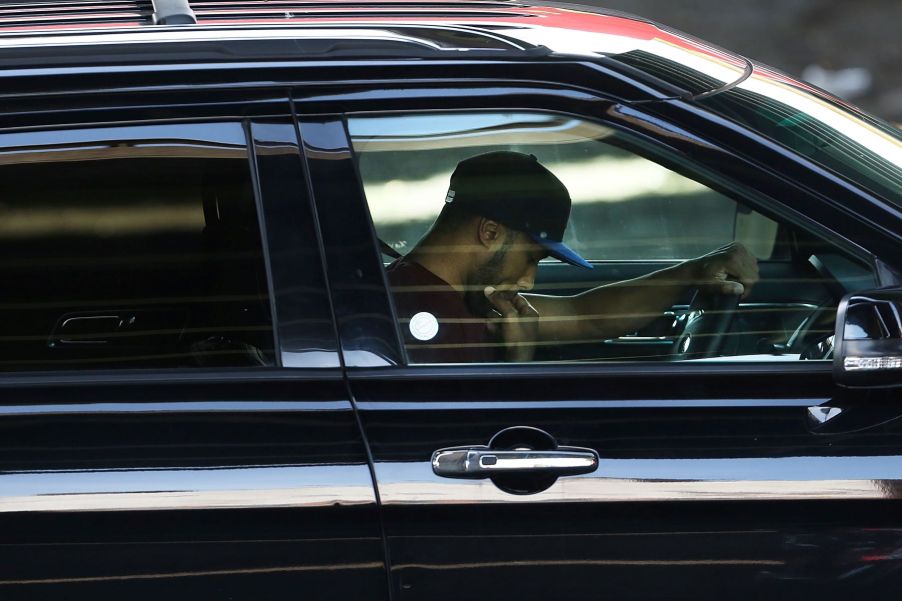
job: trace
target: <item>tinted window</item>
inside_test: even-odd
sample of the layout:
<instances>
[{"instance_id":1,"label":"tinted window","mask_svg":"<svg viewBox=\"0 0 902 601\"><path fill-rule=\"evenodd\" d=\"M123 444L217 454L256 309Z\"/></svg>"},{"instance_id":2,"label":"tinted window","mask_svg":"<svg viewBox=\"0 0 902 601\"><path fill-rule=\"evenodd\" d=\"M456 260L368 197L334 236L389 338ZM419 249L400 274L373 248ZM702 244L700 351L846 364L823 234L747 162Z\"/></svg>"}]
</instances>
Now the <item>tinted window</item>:
<instances>
[{"instance_id":1,"label":"tinted window","mask_svg":"<svg viewBox=\"0 0 902 601\"><path fill-rule=\"evenodd\" d=\"M684 259L694 257L733 240L737 211L737 202L701 184L626 149L612 130L568 117L543 114L503 113L445 116L413 116L382 118L357 118L350 120L350 130L359 158L359 165L372 215L381 239L403 254L423 236L441 211L451 172L460 160L494 150L512 150L533 155L566 185L573 203L571 216L564 241L588 260ZM757 245L761 258L770 258L777 225L758 214L757 219L766 223L743 241Z\"/></svg>"},{"instance_id":2,"label":"tinted window","mask_svg":"<svg viewBox=\"0 0 902 601\"><path fill-rule=\"evenodd\" d=\"M7 370L91 368L253 366L273 363L273 341L269 297L245 138L238 123L111 128L6 135L0 139L0 278L2 282L0 368Z\"/></svg>"},{"instance_id":3,"label":"tinted window","mask_svg":"<svg viewBox=\"0 0 902 601\"><path fill-rule=\"evenodd\" d=\"M497 112L350 118L349 128L375 229L385 248L387 280L392 289L400 331L411 363L591 360L788 360L829 358L829 349L819 354L810 351L831 334L839 288L859 289L875 284L872 271L794 224L777 222L731 196L748 184L720 180L715 191L683 161L679 173L661 163L676 159L622 132L565 115L543 113ZM748 283L741 303L725 290L744 289L724 280L733 277ZM849 265L853 278L841 280L829 264ZM557 207L570 205L569 218ZM568 200L558 204L561 188Z\"/></svg>"}]
</instances>

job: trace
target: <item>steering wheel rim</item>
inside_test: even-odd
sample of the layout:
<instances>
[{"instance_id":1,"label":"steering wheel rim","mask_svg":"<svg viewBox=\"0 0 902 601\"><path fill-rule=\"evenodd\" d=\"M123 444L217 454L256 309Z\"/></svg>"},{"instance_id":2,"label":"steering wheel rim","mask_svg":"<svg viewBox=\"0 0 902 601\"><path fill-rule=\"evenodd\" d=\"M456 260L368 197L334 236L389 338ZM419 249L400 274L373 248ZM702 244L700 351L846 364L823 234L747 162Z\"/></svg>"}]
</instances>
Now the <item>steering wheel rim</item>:
<instances>
[{"instance_id":1,"label":"steering wheel rim","mask_svg":"<svg viewBox=\"0 0 902 601\"><path fill-rule=\"evenodd\" d=\"M730 328L739 304L739 295L707 294L697 290L690 304L685 325L674 346L672 360L680 360L706 358L717 356L722 349L725 337Z\"/></svg>"}]
</instances>

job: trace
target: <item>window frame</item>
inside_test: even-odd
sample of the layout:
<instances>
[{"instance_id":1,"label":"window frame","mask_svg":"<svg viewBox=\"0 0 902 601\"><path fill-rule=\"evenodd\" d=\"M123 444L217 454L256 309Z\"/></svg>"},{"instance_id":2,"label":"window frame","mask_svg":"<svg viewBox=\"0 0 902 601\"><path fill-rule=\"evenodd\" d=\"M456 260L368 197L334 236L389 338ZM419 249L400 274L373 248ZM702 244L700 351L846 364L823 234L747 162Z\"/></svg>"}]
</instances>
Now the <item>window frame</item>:
<instances>
[{"instance_id":1,"label":"window frame","mask_svg":"<svg viewBox=\"0 0 902 601\"><path fill-rule=\"evenodd\" d=\"M478 90L469 88L467 103L460 104L446 99L432 103L418 102L403 109L386 110L382 107L350 107L342 113L344 118L359 116L366 117L411 114L505 111L510 112L550 112L590 121L648 139L650 144L686 158L694 166L702 167L696 159L682 149L661 143L661 139L649 134L649 127L640 130L630 127L641 113L634 108L629 108L630 120L609 119L617 105L610 104L606 111L593 104L591 111L576 111L550 90L529 90L530 102L511 103L503 101L493 95L473 101ZM873 253L831 228L821 220L815 221L795 207L757 192L754 198L742 197L742 203L781 223L787 222L825 238L867 264L880 277L874 266L877 258ZM686 363L616 362L595 362L589 371L600 370L605 373L617 373L622 367L635 365L640 370L650 370L655 373L672 373L682 371L718 373L749 369L754 373L810 373L821 374L829 372L828 363L806 362L800 366L780 362L766 363L736 361L715 367L711 364L690 366ZM679 128L672 128L650 112L645 117L646 122L666 135L680 137L692 144L708 147L725 158L737 159L747 168L772 181L772 186L788 187L811 200L819 201L821 193L812 189L810 181L792 181L780 174L744 159L721 144ZM516 364L496 363L480 365L453 365L409 364L405 358L405 365L392 367L392 372L402 377L424 370L465 370L474 374L485 368L493 373L548 367L548 364ZM375 373L382 368L355 364L345 358L349 373ZM585 365L553 364L552 369L563 373L585 373ZM376 104L397 91L382 87L379 97L364 104ZM713 186L708 179L693 178L723 193L719 186ZM381 260L381 252L375 247L372 252ZM361 202L366 203L360 180ZM698 168L693 174L704 173L706 168ZM636 373L630 367L620 373ZM655 161L669 168L673 168L670 164ZM387 288L384 292L390 299L391 295ZM735 199L736 193L725 194ZM374 239L375 230L370 219ZM711 168L712 173L722 174Z\"/></svg>"}]
</instances>

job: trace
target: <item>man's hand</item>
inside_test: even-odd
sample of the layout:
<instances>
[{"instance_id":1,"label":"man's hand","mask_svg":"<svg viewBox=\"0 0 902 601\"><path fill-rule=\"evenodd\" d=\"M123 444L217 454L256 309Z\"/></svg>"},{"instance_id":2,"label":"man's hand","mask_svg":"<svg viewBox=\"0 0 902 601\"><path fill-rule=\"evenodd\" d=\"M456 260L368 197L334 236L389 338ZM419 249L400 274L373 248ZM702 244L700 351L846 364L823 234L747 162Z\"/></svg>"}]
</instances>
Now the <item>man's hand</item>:
<instances>
[{"instance_id":1,"label":"man's hand","mask_svg":"<svg viewBox=\"0 0 902 601\"><path fill-rule=\"evenodd\" d=\"M745 299L750 293L752 288L759 278L757 259L749 253L743 245L738 243L731 243L706 255L690 261L694 272L693 278L701 290L716 294L727 294L740 295Z\"/></svg>"},{"instance_id":2,"label":"man's hand","mask_svg":"<svg viewBox=\"0 0 902 601\"><path fill-rule=\"evenodd\" d=\"M491 333L499 338L506 346L505 350L508 361L522 362L533 360L538 331L539 314L527 300L518 293L507 293L496 290L493 286L489 286L484 289L484 294L494 308L493 315L489 315L488 327Z\"/></svg>"}]
</instances>

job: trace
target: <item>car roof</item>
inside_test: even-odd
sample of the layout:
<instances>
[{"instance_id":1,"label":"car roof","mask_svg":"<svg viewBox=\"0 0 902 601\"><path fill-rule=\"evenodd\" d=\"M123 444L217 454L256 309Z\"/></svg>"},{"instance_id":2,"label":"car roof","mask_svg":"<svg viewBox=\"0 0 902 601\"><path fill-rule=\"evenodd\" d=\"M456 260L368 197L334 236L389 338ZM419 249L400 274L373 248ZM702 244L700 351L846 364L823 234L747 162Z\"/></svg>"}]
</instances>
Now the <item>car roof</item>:
<instances>
[{"instance_id":1,"label":"car roof","mask_svg":"<svg viewBox=\"0 0 902 601\"><path fill-rule=\"evenodd\" d=\"M752 66L745 58L650 21L622 13L549 2L471 0L464 2L436 0L403 1L289 0L191 0L92 0L66 1L34 0L0 5L0 67L41 64L49 66L71 59L72 47L78 47L86 63L92 62L87 47L96 47L96 59L101 60L111 44L241 43L256 40L292 39L302 43L292 46L292 59L377 56L383 58L435 57L476 58L487 56L494 58L548 55L594 61L603 59L633 73L665 84L675 96L686 97L713 92L734 84L749 76ZM197 23L172 25L158 22L166 20L166 3L185 4ZM40 63L29 62L27 48L40 48ZM340 51L329 52L323 41L341 40ZM15 54L16 60L2 61L4 51ZM56 58L51 49L60 49Z\"/></svg>"}]
</instances>

